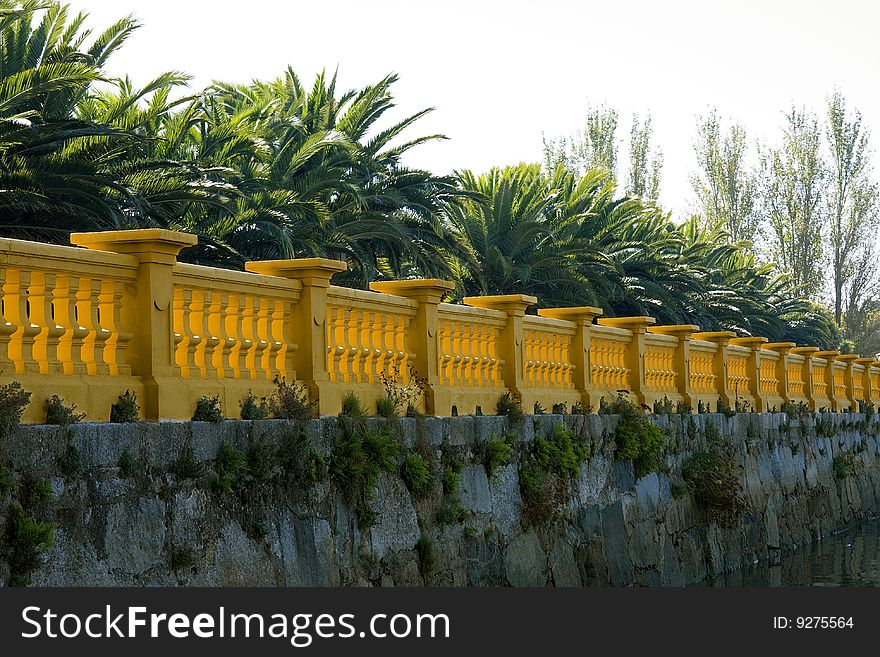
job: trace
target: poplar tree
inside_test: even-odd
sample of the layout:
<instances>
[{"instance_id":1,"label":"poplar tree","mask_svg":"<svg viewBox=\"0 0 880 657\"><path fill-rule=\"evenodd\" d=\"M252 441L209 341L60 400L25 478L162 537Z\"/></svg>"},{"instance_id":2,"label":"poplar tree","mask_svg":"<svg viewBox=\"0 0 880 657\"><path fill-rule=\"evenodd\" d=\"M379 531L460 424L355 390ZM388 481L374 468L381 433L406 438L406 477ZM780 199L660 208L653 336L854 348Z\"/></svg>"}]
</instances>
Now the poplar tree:
<instances>
[{"instance_id":1,"label":"poplar tree","mask_svg":"<svg viewBox=\"0 0 880 657\"><path fill-rule=\"evenodd\" d=\"M748 145L746 129L740 124L732 124L726 131L722 131L717 112L714 108L704 117L699 117L694 148L698 164L698 172L691 179L692 186L697 197L701 214L710 226L722 225L733 241L754 241L758 225L759 217L757 210L757 179L755 171L748 161Z\"/></svg>"},{"instance_id":2,"label":"poplar tree","mask_svg":"<svg viewBox=\"0 0 880 657\"><path fill-rule=\"evenodd\" d=\"M560 137L556 139L543 138L544 165L547 172L552 172L558 164L562 164L570 171L580 174L596 169L606 170L610 179L615 180L617 175L617 139L618 111L603 105L596 108L588 108L586 115L584 129L571 137Z\"/></svg>"},{"instance_id":3,"label":"poplar tree","mask_svg":"<svg viewBox=\"0 0 880 657\"><path fill-rule=\"evenodd\" d=\"M848 115L845 99L840 92L836 92L828 99L825 135L829 153L827 195L825 201L825 210L828 221L828 244L832 293L835 320L839 327L843 324L845 312L859 303L858 299L870 291L872 280L865 277L867 264L873 264L874 244L878 226L878 185L873 181L869 145L869 130L862 125L862 116L857 110Z\"/></svg>"},{"instance_id":4,"label":"poplar tree","mask_svg":"<svg viewBox=\"0 0 880 657\"><path fill-rule=\"evenodd\" d=\"M781 145L770 149L763 158L763 203L770 230L770 251L777 265L804 294L814 299L820 298L824 279L824 258L822 236L826 208L823 202L823 189L828 179L828 173L821 154L822 136L817 117L805 110L793 107L785 117L786 122Z\"/></svg>"},{"instance_id":5,"label":"poplar tree","mask_svg":"<svg viewBox=\"0 0 880 657\"><path fill-rule=\"evenodd\" d=\"M653 148L651 143L652 133L652 126L650 113L641 124L637 113L633 118L630 143L630 165L626 190L628 195L654 200L658 199L663 156L662 151L658 148Z\"/></svg>"}]
</instances>

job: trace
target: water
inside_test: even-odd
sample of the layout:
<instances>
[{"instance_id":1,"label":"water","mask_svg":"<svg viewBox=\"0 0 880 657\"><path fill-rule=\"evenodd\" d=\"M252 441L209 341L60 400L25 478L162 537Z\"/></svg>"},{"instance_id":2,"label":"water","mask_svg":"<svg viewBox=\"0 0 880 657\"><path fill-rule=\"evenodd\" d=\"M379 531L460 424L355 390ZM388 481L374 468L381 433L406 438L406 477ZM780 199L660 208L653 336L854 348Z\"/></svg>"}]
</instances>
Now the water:
<instances>
[{"instance_id":1,"label":"water","mask_svg":"<svg viewBox=\"0 0 880 657\"><path fill-rule=\"evenodd\" d=\"M860 526L828 537L806 548L781 554L778 566L761 563L746 567L735 573L729 574L724 581L715 581L713 585L728 586L880 586L880 519L875 519Z\"/></svg>"}]
</instances>

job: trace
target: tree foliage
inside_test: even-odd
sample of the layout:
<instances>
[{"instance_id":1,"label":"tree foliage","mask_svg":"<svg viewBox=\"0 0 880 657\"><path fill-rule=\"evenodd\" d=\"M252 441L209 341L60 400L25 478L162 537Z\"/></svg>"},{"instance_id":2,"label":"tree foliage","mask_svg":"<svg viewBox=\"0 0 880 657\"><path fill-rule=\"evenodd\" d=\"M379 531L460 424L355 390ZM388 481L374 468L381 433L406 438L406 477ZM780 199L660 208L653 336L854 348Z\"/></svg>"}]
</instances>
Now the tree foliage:
<instances>
[{"instance_id":1,"label":"tree foliage","mask_svg":"<svg viewBox=\"0 0 880 657\"><path fill-rule=\"evenodd\" d=\"M609 178L615 179L617 174L617 153L618 143L617 132L619 117L616 109L601 105L587 109L584 128L571 137L561 137L544 141L544 166L550 172L561 164L571 171L583 174L591 170L600 169L604 170Z\"/></svg>"},{"instance_id":2,"label":"tree foliage","mask_svg":"<svg viewBox=\"0 0 880 657\"><path fill-rule=\"evenodd\" d=\"M661 150L652 146L651 142L652 132L651 116L649 114L642 123L637 115L634 115L631 131L630 146L630 164L626 191L627 195L656 200L659 195L660 180L663 161L663 155Z\"/></svg>"},{"instance_id":3,"label":"tree foliage","mask_svg":"<svg viewBox=\"0 0 880 657\"><path fill-rule=\"evenodd\" d=\"M759 219L757 204L757 176L748 162L748 144L746 129L741 124L733 124L724 133L716 110L712 110L708 115L699 119L694 147L698 165L698 173L692 177L692 186L697 196L701 214L709 225L722 224L733 241L754 241Z\"/></svg>"},{"instance_id":4,"label":"tree foliage","mask_svg":"<svg viewBox=\"0 0 880 657\"><path fill-rule=\"evenodd\" d=\"M725 329L824 346L837 344L836 329L828 314L799 296L818 275L813 233L806 231L825 210L813 191L826 174L811 155L818 132L808 118L793 112L787 143L768 160L778 205L772 208L784 276L751 254L736 221L709 225L694 219L678 225L656 204L662 155L651 144L651 117L633 123L626 195L617 194L617 111L606 107L592 108L578 137L545 143L545 166L530 164L443 176L404 164L409 150L444 136L409 134L430 109L395 117L394 73L357 89L339 89L336 75L321 73L307 86L290 67L273 80L234 84L218 81L199 92L190 91L186 74L169 70L143 85L109 75L105 64L139 26L130 16L97 33L85 27L87 17L58 2L0 2L0 236L66 243L71 232L156 227L197 234L198 245L180 254L183 261L240 269L247 260L322 256L346 260L350 268L333 282L362 288L381 278L438 277L457 281L455 295L520 293L536 294L544 306L600 305L608 315L654 315L660 323L694 323L706 330ZM852 294L845 313L875 321L876 307ZM748 216L745 188L727 189L727 205Z\"/></svg>"},{"instance_id":5,"label":"tree foliage","mask_svg":"<svg viewBox=\"0 0 880 657\"><path fill-rule=\"evenodd\" d=\"M828 191L825 201L829 227L828 234L831 270L832 298L836 323L842 324L844 313L856 312L871 295L870 278L864 281L864 276L874 268L873 256L880 217L878 213L879 190L871 175L870 155L868 143L869 133L862 125L861 115L857 110L852 117L848 116L845 100L840 92L836 92L829 98L825 134L829 152Z\"/></svg>"},{"instance_id":6,"label":"tree foliage","mask_svg":"<svg viewBox=\"0 0 880 657\"><path fill-rule=\"evenodd\" d=\"M822 227L824 222L822 202L822 191L827 179L827 170L821 154L821 131L817 118L805 109L792 108L786 116L786 124L781 145L770 149L764 160L765 176L764 201L770 225L773 233L772 252L781 269L789 275L798 289L817 298L824 280L824 257L822 245Z\"/></svg>"}]
</instances>

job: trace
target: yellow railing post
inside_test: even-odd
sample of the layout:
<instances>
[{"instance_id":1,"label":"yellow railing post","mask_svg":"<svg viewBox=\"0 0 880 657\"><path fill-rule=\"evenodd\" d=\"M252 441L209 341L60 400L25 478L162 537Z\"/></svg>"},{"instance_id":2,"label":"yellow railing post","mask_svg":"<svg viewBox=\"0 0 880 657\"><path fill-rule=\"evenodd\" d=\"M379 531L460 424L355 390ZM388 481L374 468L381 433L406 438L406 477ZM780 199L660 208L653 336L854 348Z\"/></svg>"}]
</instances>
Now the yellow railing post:
<instances>
[{"instance_id":1,"label":"yellow railing post","mask_svg":"<svg viewBox=\"0 0 880 657\"><path fill-rule=\"evenodd\" d=\"M690 367L690 342L692 337L700 328L696 325L666 325L664 326L653 326L647 329L651 333L674 336L678 338L678 343L675 354L673 367L676 373L678 391L681 395L685 404L696 410L690 385L691 378Z\"/></svg>"},{"instance_id":2,"label":"yellow railing post","mask_svg":"<svg viewBox=\"0 0 880 657\"><path fill-rule=\"evenodd\" d=\"M648 316L633 316L629 317L601 318L597 321L600 325L631 330L632 338L627 348L626 357L626 363L630 371L630 387L638 405L647 406L645 370L645 335L648 327L656 323L656 319Z\"/></svg>"},{"instance_id":3,"label":"yellow railing post","mask_svg":"<svg viewBox=\"0 0 880 657\"><path fill-rule=\"evenodd\" d=\"M737 335L731 331L713 331L711 332L700 332L694 333L691 337L694 339L716 343L718 348L713 361L719 396L729 408L735 408L735 401L734 397L731 393L728 381L728 359L727 346L732 339Z\"/></svg>"},{"instance_id":4,"label":"yellow railing post","mask_svg":"<svg viewBox=\"0 0 880 657\"><path fill-rule=\"evenodd\" d=\"M346 262L322 258L305 258L301 259L263 261L252 261L245 264L245 269L255 273L297 280L302 283L300 302L292 307L292 317L285 324L291 340L297 347L293 359L297 379L306 386L311 400L316 403L314 409L315 414L326 414L337 413L341 404L340 391L331 391L328 367L328 340L326 323L327 307L327 292L332 276L347 269Z\"/></svg>"},{"instance_id":5,"label":"yellow railing post","mask_svg":"<svg viewBox=\"0 0 880 657\"><path fill-rule=\"evenodd\" d=\"M522 399L523 391L524 368L523 359L523 318L528 307L537 304L537 297L519 294L506 295L471 297L467 297L463 300L466 305L502 311L507 314L507 321L504 329L499 336L499 355L504 362L501 371L502 378L511 395Z\"/></svg>"},{"instance_id":6,"label":"yellow railing post","mask_svg":"<svg viewBox=\"0 0 880 657\"><path fill-rule=\"evenodd\" d=\"M784 402L791 402L792 398L789 381L788 370L788 353L797 345L793 342L774 342L765 344L763 348L777 352L779 356L776 369L776 375L778 382L777 394L781 397Z\"/></svg>"},{"instance_id":7,"label":"yellow railing post","mask_svg":"<svg viewBox=\"0 0 880 657\"><path fill-rule=\"evenodd\" d=\"M123 300L121 322L124 332L133 335L128 347L128 361L133 375L141 377L144 385L143 413L146 420L180 417L181 403L189 404L189 397L174 360L174 338L172 305L173 293L173 268L182 249L197 244L197 237L191 234L160 229L143 229L72 234L70 238L72 244L95 250L134 255L139 261L135 294L126 296Z\"/></svg>"},{"instance_id":8,"label":"yellow railing post","mask_svg":"<svg viewBox=\"0 0 880 657\"><path fill-rule=\"evenodd\" d=\"M837 411L841 403L837 398L835 389L834 374L834 363L836 358L839 354L839 350L825 350L823 351L817 351L813 356L827 360L823 373L823 380L826 385L826 395L830 403L829 411Z\"/></svg>"},{"instance_id":9,"label":"yellow railing post","mask_svg":"<svg viewBox=\"0 0 880 657\"><path fill-rule=\"evenodd\" d=\"M880 400L880 360L875 360L870 363L870 365L866 365L865 368L868 372L870 394L870 403L877 404ZM874 373L870 371L874 369Z\"/></svg>"},{"instance_id":10,"label":"yellow railing post","mask_svg":"<svg viewBox=\"0 0 880 657\"><path fill-rule=\"evenodd\" d=\"M762 394L760 385L761 377L761 347L769 341L766 337L754 336L749 337L737 338L730 339L730 344L746 347L750 349L747 370L749 392L755 401L755 412L768 412L768 403L766 398Z\"/></svg>"},{"instance_id":11,"label":"yellow railing post","mask_svg":"<svg viewBox=\"0 0 880 657\"><path fill-rule=\"evenodd\" d=\"M429 415L445 414L449 413L452 405L450 389L440 386L438 351L438 334L439 330L438 307L443 297L456 287L454 283L438 279L418 279L414 280L370 282L370 289L382 293L407 298L418 302L418 312L409 327L410 334L408 342L415 355L413 365L417 375L426 381L425 398L425 413Z\"/></svg>"},{"instance_id":12,"label":"yellow railing post","mask_svg":"<svg viewBox=\"0 0 880 657\"><path fill-rule=\"evenodd\" d=\"M571 362L574 368L573 377L575 387L581 394L583 408L593 408L598 410L599 404L599 397L593 392L592 375L592 365L590 360L591 336L591 328L595 319L601 316L603 312L601 308L585 306L575 307L541 309L537 312L540 316L570 321L576 324L576 332L572 343L570 355Z\"/></svg>"},{"instance_id":13,"label":"yellow railing post","mask_svg":"<svg viewBox=\"0 0 880 657\"><path fill-rule=\"evenodd\" d=\"M855 398L854 389L854 380L853 363L859 358L858 354L842 354L836 357L837 361L845 362L846 367L844 376L846 400L838 400L840 409L848 407L852 410L858 411L858 404Z\"/></svg>"}]
</instances>

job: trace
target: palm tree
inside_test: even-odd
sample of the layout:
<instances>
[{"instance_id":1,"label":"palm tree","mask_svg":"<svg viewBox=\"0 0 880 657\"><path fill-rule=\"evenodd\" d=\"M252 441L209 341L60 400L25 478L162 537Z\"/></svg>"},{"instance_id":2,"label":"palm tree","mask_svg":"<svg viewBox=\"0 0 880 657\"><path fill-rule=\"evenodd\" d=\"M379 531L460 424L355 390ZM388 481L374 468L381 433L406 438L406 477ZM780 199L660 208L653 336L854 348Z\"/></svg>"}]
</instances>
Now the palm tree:
<instances>
[{"instance_id":1,"label":"palm tree","mask_svg":"<svg viewBox=\"0 0 880 657\"><path fill-rule=\"evenodd\" d=\"M456 239L466 247L467 260L459 264L461 295L526 293L538 296L544 305L566 305L596 303L596 290L575 265L578 254L586 247L578 235L578 224L587 202L563 201L560 193L541 172L540 165L523 165L496 169L478 177L469 171L459 173L462 188L472 195L449 210L449 222Z\"/></svg>"},{"instance_id":2,"label":"palm tree","mask_svg":"<svg viewBox=\"0 0 880 657\"><path fill-rule=\"evenodd\" d=\"M239 260L317 256L329 256L349 260L351 270L342 282L362 286L377 277L414 274L441 276L451 274L448 254L457 249L440 219L461 194L454 179L404 167L400 157L413 146L442 137L434 134L397 144L391 143L429 110L420 112L379 131L374 124L393 104L390 88L397 76L388 76L376 84L336 96L336 78L320 74L309 91L290 68L275 81L238 85L217 83L181 111L166 118L156 133L168 147L164 157L189 161L212 173L217 183L227 182L240 192L233 213L203 205L189 207L180 218L181 226L225 246Z\"/></svg>"},{"instance_id":3,"label":"palm tree","mask_svg":"<svg viewBox=\"0 0 880 657\"><path fill-rule=\"evenodd\" d=\"M82 28L87 14L81 13L69 19L68 5L25 2L19 10L5 0L0 7L0 154L0 234L65 243L70 232L170 224L186 203L222 203L217 190L196 167L152 157L150 140L160 116L167 115L173 105L167 102L168 90L181 80L179 75L166 74L136 93L127 80L117 81L118 93L96 92L91 85L98 80L109 81L100 69L138 25L130 18L122 19L98 35L89 46L84 45L92 32ZM154 101L146 108L137 107L137 102L152 92ZM36 20L36 12L44 10L41 20Z\"/></svg>"}]
</instances>

